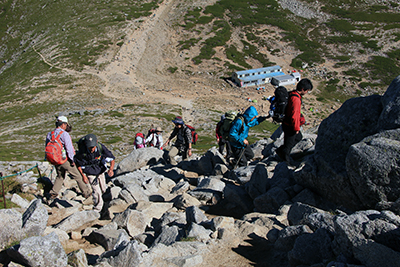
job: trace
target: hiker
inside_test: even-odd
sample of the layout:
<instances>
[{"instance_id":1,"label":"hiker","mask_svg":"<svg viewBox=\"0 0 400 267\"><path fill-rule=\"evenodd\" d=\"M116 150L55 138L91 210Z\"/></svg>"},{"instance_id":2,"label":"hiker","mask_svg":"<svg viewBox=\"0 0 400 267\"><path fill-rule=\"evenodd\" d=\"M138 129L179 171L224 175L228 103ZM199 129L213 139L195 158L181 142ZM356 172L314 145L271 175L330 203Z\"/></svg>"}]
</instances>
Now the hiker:
<instances>
[{"instance_id":1,"label":"hiker","mask_svg":"<svg viewBox=\"0 0 400 267\"><path fill-rule=\"evenodd\" d=\"M224 120L225 122L226 117L225 115L221 115L221 120L217 123L216 128L216 139L219 147L219 151L222 155L224 151L224 147L226 147L226 158L228 159L231 154L231 148L228 140L228 136L224 137L223 130Z\"/></svg>"},{"instance_id":2,"label":"hiker","mask_svg":"<svg viewBox=\"0 0 400 267\"><path fill-rule=\"evenodd\" d=\"M172 133L163 146L163 147L167 146L170 141L176 136L176 141L170 150L168 154L170 163L173 165L178 165L174 157L178 155L182 155L182 160L184 160L192 155L192 134L190 128L186 126L182 118L180 117L176 117L172 122L176 125Z\"/></svg>"},{"instance_id":3,"label":"hiker","mask_svg":"<svg viewBox=\"0 0 400 267\"><path fill-rule=\"evenodd\" d=\"M54 183L52 188L49 192L47 198L49 199L53 199L57 198L63 184L65 177L67 171L71 176L77 183L82 195L86 198L90 196L90 189L87 185L88 182L84 180L82 176L79 172L74 162L75 150L72 143L71 137L68 132L70 132L72 128L68 121L67 117L63 116L59 116L56 120L56 128L52 131L47 134L46 141L46 159L50 162L50 158L55 156L48 152L47 147L50 141L59 138L59 140L62 145L62 152L61 150L63 160L57 163L51 162L55 167L57 175Z\"/></svg>"},{"instance_id":4,"label":"hiker","mask_svg":"<svg viewBox=\"0 0 400 267\"><path fill-rule=\"evenodd\" d=\"M284 133L284 144L276 150L277 155L284 161L290 164L290 154L292 149L302 138L301 130L300 127L305 123L305 119L301 112L302 97L314 88L310 80L306 78L299 80L295 90L289 93L289 98L287 106L285 112L285 116L282 123L282 129Z\"/></svg>"},{"instance_id":5,"label":"hiker","mask_svg":"<svg viewBox=\"0 0 400 267\"><path fill-rule=\"evenodd\" d=\"M140 132L135 135L135 139L133 145L134 143L134 147L135 151L137 149L146 147L145 138L143 133Z\"/></svg>"},{"instance_id":6,"label":"hiker","mask_svg":"<svg viewBox=\"0 0 400 267\"><path fill-rule=\"evenodd\" d=\"M88 134L78 141L79 150L75 157L75 161L79 171L84 179L89 181L92 188L92 193L95 211L101 212L104 204L102 197L102 195L106 190L105 172L107 171L108 176L111 177L115 174L113 171L115 163L115 156L109 151L105 145L98 143L96 135L92 134ZM107 170L106 164L110 161L110 168Z\"/></svg>"},{"instance_id":7,"label":"hiker","mask_svg":"<svg viewBox=\"0 0 400 267\"><path fill-rule=\"evenodd\" d=\"M255 156L251 148L247 139L249 130L249 128L253 127L259 124L264 121L267 117L260 116L257 119L258 113L254 106L250 106L244 113L236 118L233 122L229 133L230 143L234 157L235 165L242 166L247 166L249 160L250 160Z\"/></svg>"},{"instance_id":8,"label":"hiker","mask_svg":"<svg viewBox=\"0 0 400 267\"><path fill-rule=\"evenodd\" d=\"M151 129L149 132L148 136L145 141L146 144L151 147L155 147L161 149L162 149L163 144L162 131L161 127L156 127L156 129Z\"/></svg>"}]
</instances>

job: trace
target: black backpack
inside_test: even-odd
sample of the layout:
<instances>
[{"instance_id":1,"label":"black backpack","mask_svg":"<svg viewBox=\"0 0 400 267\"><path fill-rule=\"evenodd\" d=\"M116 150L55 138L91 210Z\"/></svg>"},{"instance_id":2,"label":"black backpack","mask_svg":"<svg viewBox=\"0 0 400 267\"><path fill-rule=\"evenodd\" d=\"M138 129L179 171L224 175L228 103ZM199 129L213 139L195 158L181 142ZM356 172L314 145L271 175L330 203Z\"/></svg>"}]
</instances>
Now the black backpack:
<instances>
[{"instance_id":1,"label":"black backpack","mask_svg":"<svg viewBox=\"0 0 400 267\"><path fill-rule=\"evenodd\" d=\"M282 86L280 86L276 88L276 89L273 97L268 100L271 102L269 116L273 118L273 122L278 123L279 123L283 122L285 115L285 113L289 98L289 94L286 88ZM299 97L298 96L297 94L290 94L290 97L293 96Z\"/></svg>"}]
</instances>

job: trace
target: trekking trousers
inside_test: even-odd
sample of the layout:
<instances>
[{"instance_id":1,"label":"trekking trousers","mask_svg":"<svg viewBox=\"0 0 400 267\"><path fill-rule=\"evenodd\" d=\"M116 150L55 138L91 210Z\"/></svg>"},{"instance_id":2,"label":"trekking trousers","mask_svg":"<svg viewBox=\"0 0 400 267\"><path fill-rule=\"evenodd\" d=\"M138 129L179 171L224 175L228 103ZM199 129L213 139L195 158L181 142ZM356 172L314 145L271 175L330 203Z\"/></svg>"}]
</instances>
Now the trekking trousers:
<instances>
[{"instance_id":1,"label":"trekking trousers","mask_svg":"<svg viewBox=\"0 0 400 267\"><path fill-rule=\"evenodd\" d=\"M282 129L284 133L284 144L280 147L278 148L283 155L283 160L287 162L288 163L290 163L290 154L292 149L297 143L301 141L303 137L301 132L299 131L297 135L295 131L294 131L288 126L284 124L282 124Z\"/></svg>"},{"instance_id":2,"label":"trekking trousers","mask_svg":"<svg viewBox=\"0 0 400 267\"><path fill-rule=\"evenodd\" d=\"M103 193L106 191L106 187L105 176L103 172L102 174L96 175L86 175L92 188L92 193L94 205L94 210L100 212L101 212L102 208L103 208L104 202L102 198Z\"/></svg>"},{"instance_id":3,"label":"trekking trousers","mask_svg":"<svg viewBox=\"0 0 400 267\"><path fill-rule=\"evenodd\" d=\"M66 173L68 172L72 178L73 179L77 182L79 188L85 198L89 196L90 196L90 189L87 184L84 183L83 180L82 176L75 165L72 167L69 161L66 162L60 165L55 166L57 174L57 176L52 188L50 191L51 194L58 194L61 189L62 186L65 178Z\"/></svg>"},{"instance_id":4,"label":"trekking trousers","mask_svg":"<svg viewBox=\"0 0 400 267\"><path fill-rule=\"evenodd\" d=\"M249 144L244 148L236 148L232 146L232 150L236 161L240 161L239 162L238 166L247 166L248 161L252 159L254 157L254 153ZM239 157L242 151L242 149L246 149L245 150L241 158L239 160Z\"/></svg>"}]
</instances>

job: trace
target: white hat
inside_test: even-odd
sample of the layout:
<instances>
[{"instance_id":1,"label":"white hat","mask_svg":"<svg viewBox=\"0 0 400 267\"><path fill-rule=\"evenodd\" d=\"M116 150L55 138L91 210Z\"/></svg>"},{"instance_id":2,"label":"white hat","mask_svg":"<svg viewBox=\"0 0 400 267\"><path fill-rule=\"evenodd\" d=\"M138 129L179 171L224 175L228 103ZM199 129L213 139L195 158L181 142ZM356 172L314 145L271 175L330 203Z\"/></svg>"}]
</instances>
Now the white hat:
<instances>
[{"instance_id":1,"label":"white hat","mask_svg":"<svg viewBox=\"0 0 400 267\"><path fill-rule=\"evenodd\" d=\"M68 124L68 121L67 117L63 116L59 116L57 119L57 121L63 122Z\"/></svg>"}]
</instances>

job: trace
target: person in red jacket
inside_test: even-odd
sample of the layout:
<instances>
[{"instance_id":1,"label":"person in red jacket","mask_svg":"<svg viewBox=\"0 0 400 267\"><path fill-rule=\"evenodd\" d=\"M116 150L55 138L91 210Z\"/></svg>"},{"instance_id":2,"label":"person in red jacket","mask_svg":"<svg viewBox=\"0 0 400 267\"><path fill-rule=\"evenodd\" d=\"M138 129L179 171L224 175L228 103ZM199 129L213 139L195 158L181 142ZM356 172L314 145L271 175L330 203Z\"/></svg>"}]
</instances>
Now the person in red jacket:
<instances>
[{"instance_id":1,"label":"person in red jacket","mask_svg":"<svg viewBox=\"0 0 400 267\"><path fill-rule=\"evenodd\" d=\"M290 154L292 149L298 142L302 140L302 135L300 131L300 127L305 123L305 118L301 113L302 97L314 88L310 80L306 78L300 80L296 87L297 89L289 93L289 98L287 106L285 111L285 115L284 119L282 123L282 129L284 133L284 144L276 150L277 155L284 161L290 164Z\"/></svg>"}]
</instances>

